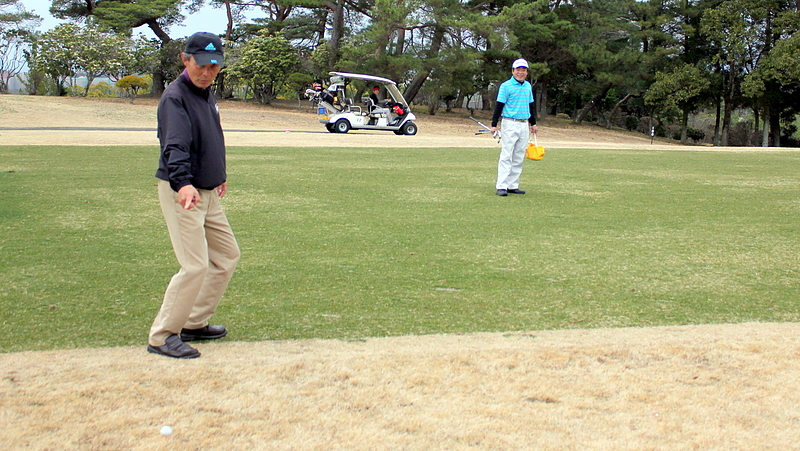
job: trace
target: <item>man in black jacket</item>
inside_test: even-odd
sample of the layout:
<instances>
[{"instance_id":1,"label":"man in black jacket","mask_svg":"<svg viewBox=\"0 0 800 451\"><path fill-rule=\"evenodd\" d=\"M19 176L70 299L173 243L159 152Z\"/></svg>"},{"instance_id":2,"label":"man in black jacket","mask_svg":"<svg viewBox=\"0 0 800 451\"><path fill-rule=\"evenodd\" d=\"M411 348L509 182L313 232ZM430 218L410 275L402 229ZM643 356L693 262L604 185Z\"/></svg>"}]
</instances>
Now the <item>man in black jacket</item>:
<instances>
[{"instance_id":1,"label":"man in black jacket","mask_svg":"<svg viewBox=\"0 0 800 451\"><path fill-rule=\"evenodd\" d=\"M222 297L232 276L240 256L239 248L219 200L227 193L225 146L216 100L210 89L224 61L221 39L210 33L196 33L189 38L181 56L185 71L165 89L158 106L158 135L161 151L157 173L159 198L174 251L181 268L172 278L167 288L161 308L150 329L148 351L155 354L184 359L200 357L199 351L184 342L222 338L228 333L222 325L209 325L209 321Z\"/></svg>"}]
</instances>

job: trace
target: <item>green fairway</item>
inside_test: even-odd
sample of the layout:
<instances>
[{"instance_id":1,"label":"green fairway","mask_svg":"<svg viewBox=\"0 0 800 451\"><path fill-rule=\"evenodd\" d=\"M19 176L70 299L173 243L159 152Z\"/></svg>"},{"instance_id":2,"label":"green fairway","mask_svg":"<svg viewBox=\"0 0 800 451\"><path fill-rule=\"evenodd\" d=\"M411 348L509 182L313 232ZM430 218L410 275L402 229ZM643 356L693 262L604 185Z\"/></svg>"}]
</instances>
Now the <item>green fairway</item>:
<instances>
[{"instance_id":1,"label":"green fairway","mask_svg":"<svg viewBox=\"0 0 800 451\"><path fill-rule=\"evenodd\" d=\"M243 253L239 266L214 320L229 326L231 339L358 338L387 335L800 320L800 243L798 238L800 152L726 152L549 150L543 162L526 161L521 187L528 195L494 196L497 151L481 149L387 149L229 148L229 194L223 202ZM147 332L170 277L177 269L157 200L154 174L159 151L151 147L29 147L0 147L0 322L7 333L0 343L0 352L120 345L146 345Z\"/></svg>"}]
</instances>

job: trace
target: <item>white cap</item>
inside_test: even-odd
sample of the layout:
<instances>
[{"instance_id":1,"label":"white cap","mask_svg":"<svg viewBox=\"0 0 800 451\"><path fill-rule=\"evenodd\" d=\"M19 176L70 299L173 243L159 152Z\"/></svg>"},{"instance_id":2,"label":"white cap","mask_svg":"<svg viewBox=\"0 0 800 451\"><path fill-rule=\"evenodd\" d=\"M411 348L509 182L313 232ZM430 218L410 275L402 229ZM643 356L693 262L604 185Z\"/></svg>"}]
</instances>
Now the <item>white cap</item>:
<instances>
[{"instance_id":1,"label":"white cap","mask_svg":"<svg viewBox=\"0 0 800 451\"><path fill-rule=\"evenodd\" d=\"M524 59L520 58L520 59L515 60L512 65L512 69L517 69L515 68L523 67L528 68L528 62Z\"/></svg>"}]
</instances>

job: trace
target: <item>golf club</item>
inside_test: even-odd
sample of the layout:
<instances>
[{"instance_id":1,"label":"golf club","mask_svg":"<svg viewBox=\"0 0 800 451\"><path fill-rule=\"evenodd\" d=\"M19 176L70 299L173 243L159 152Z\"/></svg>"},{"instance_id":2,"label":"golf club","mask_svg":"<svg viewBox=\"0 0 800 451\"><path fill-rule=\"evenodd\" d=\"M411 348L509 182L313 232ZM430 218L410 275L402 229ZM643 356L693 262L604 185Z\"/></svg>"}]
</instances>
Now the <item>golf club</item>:
<instances>
[{"instance_id":1,"label":"golf club","mask_svg":"<svg viewBox=\"0 0 800 451\"><path fill-rule=\"evenodd\" d=\"M479 121L473 117L470 116L469 119L473 120L475 122L486 130L486 132L491 132L493 136L497 141L499 144L501 137L500 133L499 131L493 132L492 131L490 127L480 121Z\"/></svg>"}]
</instances>

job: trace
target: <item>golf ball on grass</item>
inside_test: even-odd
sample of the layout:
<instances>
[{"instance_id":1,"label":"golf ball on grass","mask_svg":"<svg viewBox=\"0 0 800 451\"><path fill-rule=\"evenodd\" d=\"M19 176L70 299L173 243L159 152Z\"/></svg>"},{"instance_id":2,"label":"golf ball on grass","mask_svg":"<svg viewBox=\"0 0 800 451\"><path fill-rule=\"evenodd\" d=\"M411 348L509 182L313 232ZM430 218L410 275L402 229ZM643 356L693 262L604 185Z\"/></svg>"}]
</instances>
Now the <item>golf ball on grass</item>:
<instances>
[{"instance_id":1,"label":"golf ball on grass","mask_svg":"<svg viewBox=\"0 0 800 451\"><path fill-rule=\"evenodd\" d=\"M165 436L168 436L172 434L172 428L169 426L165 425L160 429L160 433Z\"/></svg>"}]
</instances>

